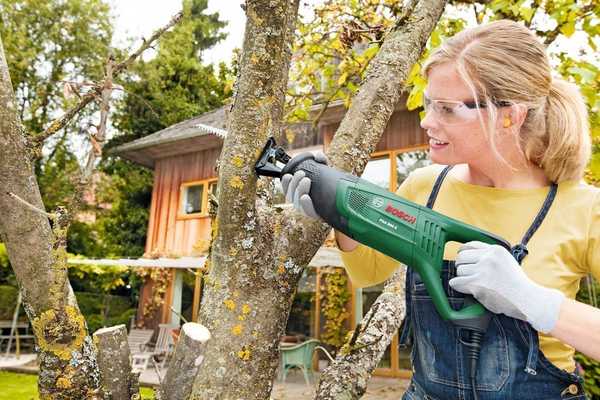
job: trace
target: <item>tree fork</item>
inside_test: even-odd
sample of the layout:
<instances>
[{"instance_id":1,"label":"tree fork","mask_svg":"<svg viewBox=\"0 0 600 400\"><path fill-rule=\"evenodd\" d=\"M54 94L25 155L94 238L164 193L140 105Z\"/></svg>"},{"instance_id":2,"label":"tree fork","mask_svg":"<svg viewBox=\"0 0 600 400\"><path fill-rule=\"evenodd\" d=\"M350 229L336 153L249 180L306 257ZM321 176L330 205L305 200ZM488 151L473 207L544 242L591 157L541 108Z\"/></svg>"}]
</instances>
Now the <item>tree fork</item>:
<instances>
[{"instance_id":1,"label":"tree fork","mask_svg":"<svg viewBox=\"0 0 600 400\"><path fill-rule=\"evenodd\" d=\"M0 180L3 191L0 195L0 232L2 241L6 244L8 255L22 293L24 308L32 324L40 352L40 373L38 381L39 391L42 399L98 399L99 377L94 346L86 328L84 318L78 308L68 280L65 255L60 251L46 215L25 206L8 193L13 193L27 203L40 211L44 208L34 172L27 149L23 129L18 117L16 104L3 47L0 38Z\"/></svg>"}]
</instances>

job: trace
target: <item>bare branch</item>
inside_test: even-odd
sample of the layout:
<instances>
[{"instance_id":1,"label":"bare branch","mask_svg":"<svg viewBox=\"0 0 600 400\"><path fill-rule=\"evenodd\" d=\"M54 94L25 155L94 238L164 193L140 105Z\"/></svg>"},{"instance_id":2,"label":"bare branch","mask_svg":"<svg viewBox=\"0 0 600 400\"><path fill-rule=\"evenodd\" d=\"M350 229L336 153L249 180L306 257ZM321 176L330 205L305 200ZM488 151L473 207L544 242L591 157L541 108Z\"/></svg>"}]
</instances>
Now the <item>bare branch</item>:
<instances>
[{"instance_id":1,"label":"bare branch","mask_svg":"<svg viewBox=\"0 0 600 400\"><path fill-rule=\"evenodd\" d=\"M41 134L35 136L32 140L32 145L38 146L42 144L46 139L54 134L64 127L83 109L92 101L95 99L98 94L97 91L97 87L84 95L79 103L64 114L60 117L52 122L48 128Z\"/></svg>"},{"instance_id":2,"label":"bare branch","mask_svg":"<svg viewBox=\"0 0 600 400\"><path fill-rule=\"evenodd\" d=\"M6 192L6 194L24 205L28 208L33 211L41 214L47 217L52 220L56 217L54 214L50 213L47 212L38 208L24 200L17 195L11 192Z\"/></svg>"},{"instance_id":3,"label":"bare branch","mask_svg":"<svg viewBox=\"0 0 600 400\"><path fill-rule=\"evenodd\" d=\"M161 35L179 22L183 17L183 10L174 15L168 24L161 28L155 31L148 40L144 40L141 46L134 52L124 61L120 63L114 67L113 75L116 76L120 74L124 70L128 68L134 61L138 57L147 49L152 46L153 42L158 39Z\"/></svg>"},{"instance_id":4,"label":"bare branch","mask_svg":"<svg viewBox=\"0 0 600 400\"><path fill-rule=\"evenodd\" d=\"M63 128L84 108L93 100L101 97L105 82L100 83L102 84L97 84L88 92L82 97L80 102L60 117L52 122L48 128L42 133L35 136L32 140L32 144L39 147L46 139L54 134L59 130ZM159 38L162 34L180 21L183 17L182 11L172 17L169 23L162 28L156 30L148 40L144 39L142 45L135 51L124 61L118 64L113 69L112 74L114 78L129 67L134 61L138 57L147 49L151 46L154 41Z\"/></svg>"},{"instance_id":5,"label":"bare branch","mask_svg":"<svg viewBox=\"0 0 600 400\"><path fill-rule=\"evenodd\" d=\"M83 184L87 183L93 172L95 160L102 155L102 148L105 141L106 133L106 128L110 107L110 101L113 88L113 73L114 59L111 53L106 63L104 84L102 88L100 108L100 122L97 127L97 131L95 135L90 135L90 139L92 146L89 151L86 165L82 175L81 183Z\"/></svg>"}]
</instances>

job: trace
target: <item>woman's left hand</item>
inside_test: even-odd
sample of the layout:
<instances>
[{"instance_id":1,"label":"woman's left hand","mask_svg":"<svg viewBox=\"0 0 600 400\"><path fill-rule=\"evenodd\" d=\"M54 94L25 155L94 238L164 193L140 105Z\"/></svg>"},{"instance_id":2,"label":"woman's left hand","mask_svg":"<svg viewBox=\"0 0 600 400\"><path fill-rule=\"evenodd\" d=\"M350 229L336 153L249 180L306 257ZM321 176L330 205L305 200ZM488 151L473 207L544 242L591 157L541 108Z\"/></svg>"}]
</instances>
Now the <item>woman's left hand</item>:
<instances>
[{"instance_id":1,"label":"woman's left hand","mask_svg":"<svg viewBox=\"0 0 600 400\"><path fill-rule=\"evenodd\" d=\"M470 242L463 245L460 249L456 260L457 276L449 281L451 287L460 292L473 295L484 307L495 313L500 313L529 322L537 330L547 334L553 329L558 319L561 305L565 297L563 293L557 290L544 287L529 279L512 255L503 247L496 245L491 245L480 242Z\"/></svg>"}]
</instances>

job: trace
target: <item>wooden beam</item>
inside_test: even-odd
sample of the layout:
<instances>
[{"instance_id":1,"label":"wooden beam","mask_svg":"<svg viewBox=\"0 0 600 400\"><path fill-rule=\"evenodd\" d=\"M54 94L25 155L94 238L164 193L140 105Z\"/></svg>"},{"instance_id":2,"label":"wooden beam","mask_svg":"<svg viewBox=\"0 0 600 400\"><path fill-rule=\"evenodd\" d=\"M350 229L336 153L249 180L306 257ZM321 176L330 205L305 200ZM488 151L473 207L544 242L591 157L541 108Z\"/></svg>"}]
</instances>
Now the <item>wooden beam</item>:
<instances>
[{"instance_id":1,"label":"wooden beam","mask_svg":"<svg viewBox=\"0 0 600 400\"><path fill-rule=\"evenodd\" d=\"M195 271L195 282L193 295L192 314L192 321L197 323L198 319L202 287L203 271Z\"/></svg>"}]
</instances>

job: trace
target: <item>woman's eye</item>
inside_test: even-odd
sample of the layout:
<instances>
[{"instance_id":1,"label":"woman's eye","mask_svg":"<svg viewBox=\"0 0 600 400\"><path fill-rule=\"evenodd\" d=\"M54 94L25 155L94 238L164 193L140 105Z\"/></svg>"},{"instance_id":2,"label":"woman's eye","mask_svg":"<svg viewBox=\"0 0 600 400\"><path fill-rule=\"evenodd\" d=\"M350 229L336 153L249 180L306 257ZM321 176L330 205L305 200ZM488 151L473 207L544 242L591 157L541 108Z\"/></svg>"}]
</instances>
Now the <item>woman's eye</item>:
<instances>
[{"instance_id":1,"label":"woman's eye","mask_svg":"<svg viewBox=\"0 0 600 400\"><path fill-rule=\"evenodd\" d=\"M453 114L454 112L454 108L448 105L441 105L441 107L440 108L442 113L447 114Z\"/></svg>"}]
</instances>

